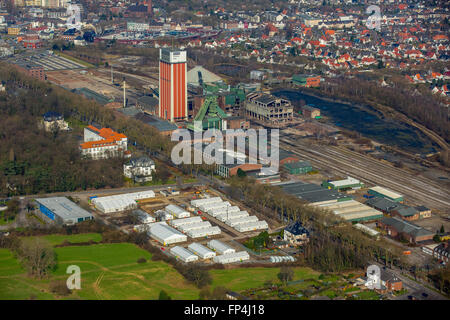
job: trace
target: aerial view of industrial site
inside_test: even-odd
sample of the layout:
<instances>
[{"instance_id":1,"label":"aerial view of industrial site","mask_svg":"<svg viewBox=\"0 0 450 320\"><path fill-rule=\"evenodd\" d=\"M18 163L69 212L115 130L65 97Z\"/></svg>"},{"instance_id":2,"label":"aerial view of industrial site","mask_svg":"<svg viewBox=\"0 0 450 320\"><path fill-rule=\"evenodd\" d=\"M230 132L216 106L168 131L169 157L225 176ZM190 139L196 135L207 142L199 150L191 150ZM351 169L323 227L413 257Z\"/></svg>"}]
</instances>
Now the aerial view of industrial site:
<instances>
[{"instance_id":1,"label":"aerial view of industrial site","mask_svg":"<svg viewBox=\"0 0 450 320\"><path fill-rule=\"evenodd\" d=\"M410 306L419 305L418 300L442 304L440 317L448 314L450 293L450 40L450 2L438 0L80 0L0 0L0 302L39 300L53 305L84 300L119 300L145 300L152 307L162 306L175 317L242 319L274 319L284 307L296 311L311 305L353 306L365 301L372 309L401 299Z\"/></svg>"}]
</instances>

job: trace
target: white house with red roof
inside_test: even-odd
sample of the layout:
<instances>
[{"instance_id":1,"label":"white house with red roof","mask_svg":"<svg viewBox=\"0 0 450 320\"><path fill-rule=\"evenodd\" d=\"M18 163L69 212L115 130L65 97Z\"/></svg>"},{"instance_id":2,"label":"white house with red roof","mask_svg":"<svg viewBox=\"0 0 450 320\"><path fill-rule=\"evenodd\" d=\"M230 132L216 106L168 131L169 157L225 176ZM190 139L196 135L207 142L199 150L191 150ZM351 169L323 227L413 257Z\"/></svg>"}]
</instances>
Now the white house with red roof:
<instances>
[{"instance_id":1,"label":"white house with red roof","mask_svg":"<svg viewBox=\"0 0 450 320\"><path fill-rule=\"evenodd\" d=\"M107 158L116 157L124 154L127 150L127 145L128 139L124 134L118 133L109 128L105 128L99 129L91 125L84 128L84 142L80 145L80 149L83 156L88 157L94 159L103 159Z\"/></svg>"}]
</instances>

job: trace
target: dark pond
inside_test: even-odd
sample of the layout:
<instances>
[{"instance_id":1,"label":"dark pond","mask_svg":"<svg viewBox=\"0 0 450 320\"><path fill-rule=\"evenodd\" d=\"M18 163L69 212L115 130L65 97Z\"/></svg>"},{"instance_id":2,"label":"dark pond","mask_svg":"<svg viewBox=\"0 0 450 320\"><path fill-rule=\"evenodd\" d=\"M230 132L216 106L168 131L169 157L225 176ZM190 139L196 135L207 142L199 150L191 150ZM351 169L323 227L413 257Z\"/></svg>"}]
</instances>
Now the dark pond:
<instances>
[{"instance_id":1,"label":"dark pond","mask_svg":"<svg viewBox=\"0 0 450 320\"><path fill-rule=\"evenodd\" d=\"M323 115L329 117L334 125L361 133L362 135L384 144L395 146L401 149L414 153L426 154L435 151L433 142L427 137L417 130L403 123L390 119L382 119L367 109L352 105L332 102L302 93L303 92L292 90L278 90L273 92L273 95L286 98L292 102L294 106L299 106L299 102L303 100L308 104L320 109Z\"/></svg>"}]
</instances>

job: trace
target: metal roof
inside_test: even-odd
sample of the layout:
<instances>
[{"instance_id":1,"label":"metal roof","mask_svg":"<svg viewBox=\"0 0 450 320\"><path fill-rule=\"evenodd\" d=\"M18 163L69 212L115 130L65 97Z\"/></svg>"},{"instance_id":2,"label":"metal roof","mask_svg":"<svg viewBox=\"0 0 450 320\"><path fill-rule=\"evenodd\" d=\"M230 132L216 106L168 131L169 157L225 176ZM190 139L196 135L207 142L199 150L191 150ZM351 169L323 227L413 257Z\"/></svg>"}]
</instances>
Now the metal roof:
<instances>
[{"instance_id":1,"label":"metal roof","mask_svg":"<svg viewBox=\"0 0 450 320\"><path fill-rule=\"evenodd\" d=\"M149 230L150 234L156 237L165 241L172 238L179 238L181 237L186 238L186 235L183 234L177 230L169 226L164 222L160 222L162 223L156 223L150 226Z\"/></svg>"},{"instance_id":2,"label":"metal roof","mask_svg":"<svg viewBox=\"0 0 450 320\"><path fill-rule=\"evenodd\" d=\"M279 185L285 192L312 203L332 200L336 200L348 198L352 198L349 196L332 189L326 189L321 187L321 186L309 183L295 182L296 183L282 184Z\"/></svg>"},{"instance_id":3,"label":"metal roof","mask_svg":"<svg viewBox=\"0 0 450 320\"><path fill-rule=\"evenodd\" d=\"M201 256L210 255L216 255L216 253L208 248L198 243L191 243L188 247L188 249L197 254Z\"/></svg>"},{"instance_id":4,"label":"metal roof","mask_svg":"<svg viewBox=\"0 0 450 320\"><path fill-rule=\"evenodd\" d=\"M194 254L188 250L183 247L177 246L174 247L170 249L170 251L173 255L178 256L182 257L181 258L186 260L194 257L197 259L199 258Z\"/></svg>"},{"instance_id":5,"label":"metal roof","mask_svg":"<svg viewBox=\"0 0 450 320\"><path fill-rule=\"evenodd\" d=\"M409 222L403 220L396 217L390 218L392 217L388 217L381 219L380 223L394 227L397 231L398 232L402 232L416 237L419 236L425 236L432 235L433 233L421 227Z\"/></svg>"},{"instance_id":6,"label":"metal roof","mask_svg":"<svg viewBox=\"0 0 450 320\"><path fill-rule=\"evenodd\" d=\"M49 198L43 198L35 199L36 202L44 206L52 212L59 217L63 219L75 219L88 217L92 217L91 213L80 207L65 197L53 197Z\"/></svg>"},{"instance_id":7,"label":"metal roof","mask_svg":"<svg viewBox=\"0 0 450 320\"><path fill-rule=\"evenodd\" d=\"M370 190L371 190L388 197L392 199L402 198L402 195L390 190L379 186L376 186L369 189Z\"/></svg>"},{"instance_id":8,"label":"metal roof","mask_svg":"<svg viewBox=\"0 0 450 320\"><path fill-rule=\"evenodd\" d=\"M208 242L208 247L217 250L215 251L224 252L231 249L234 250L234 249L228 246L222 242L218 240L212 240Z\"/></svg>"}]
</instances>

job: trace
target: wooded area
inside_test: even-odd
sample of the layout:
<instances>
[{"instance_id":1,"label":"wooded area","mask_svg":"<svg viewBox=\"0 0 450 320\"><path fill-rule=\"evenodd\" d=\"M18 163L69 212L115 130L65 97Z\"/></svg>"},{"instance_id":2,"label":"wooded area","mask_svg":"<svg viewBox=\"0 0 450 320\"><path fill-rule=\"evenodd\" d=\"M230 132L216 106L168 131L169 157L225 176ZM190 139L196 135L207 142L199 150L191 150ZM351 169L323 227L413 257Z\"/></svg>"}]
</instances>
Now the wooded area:
<instances>
[{"instance_id":1,"label":"wooded area","mask_svg":"<svg viewBox=\"0 0 450 320\"><path fill-rule=\"evenodd\" d=\"M405 263L398 249L384 242L374 241L353 228L349 223L322 209L308 205L301 200L285 193L278 187L259 184L252 179L247 177L242 178L234 177L230 179L230 187L226 192L230 197L243 202L249 207L269 218L285 221L299 221L311 231L311 240L305 247L305 262L310 266L324 272L339 272L367 267L368 262L375 261L389 261L401 265Z\"/></svg>"},{"instance_id":2,"label":"wooded area","mask_svg":"<svg viewBox=\"0 0 450 320\"><path fill-rule=\"evenodd\" d=\"M151 127L137 120L116 116L115 112L99 105L93 101L47 83L37 81L19 73L6 64L0 64L0 79L6 83L7 93L0 94L0 138L2 142L0 149L0 194L5 196L79 190L85 190L91 188L120 187L124 184L123 176L122 159L111 159L98 161L81 159L79 147L82 138L81 133L75 130L71 133L63 132L46 132L39 129L38 124L45 112L54 111L61 113L66 120L73 120L87 125L95 123L127 135L131 143L136 143L147 150L170 151L170 141Z\"/></svg>"},{"instance_id":3,"label":"wooded area","mask_svg":"<svg viewBox=\"0 0 450 320\"><path fill-rule=\"evenodd\" d=\"M388 106L425 126L438 134L448 142L450 141L450 128L447 108L439 104L438 100L433 97L430 92L421 92L418 88L413 88L400 82L395 82L389 87L383 87L374 85L373 80L365 79L361 77L349 79L340 78L321 84L321 91L335 98L342 98L361 103L366 103L370 105L372 103Z\"/></svg>"}]
</instances>

